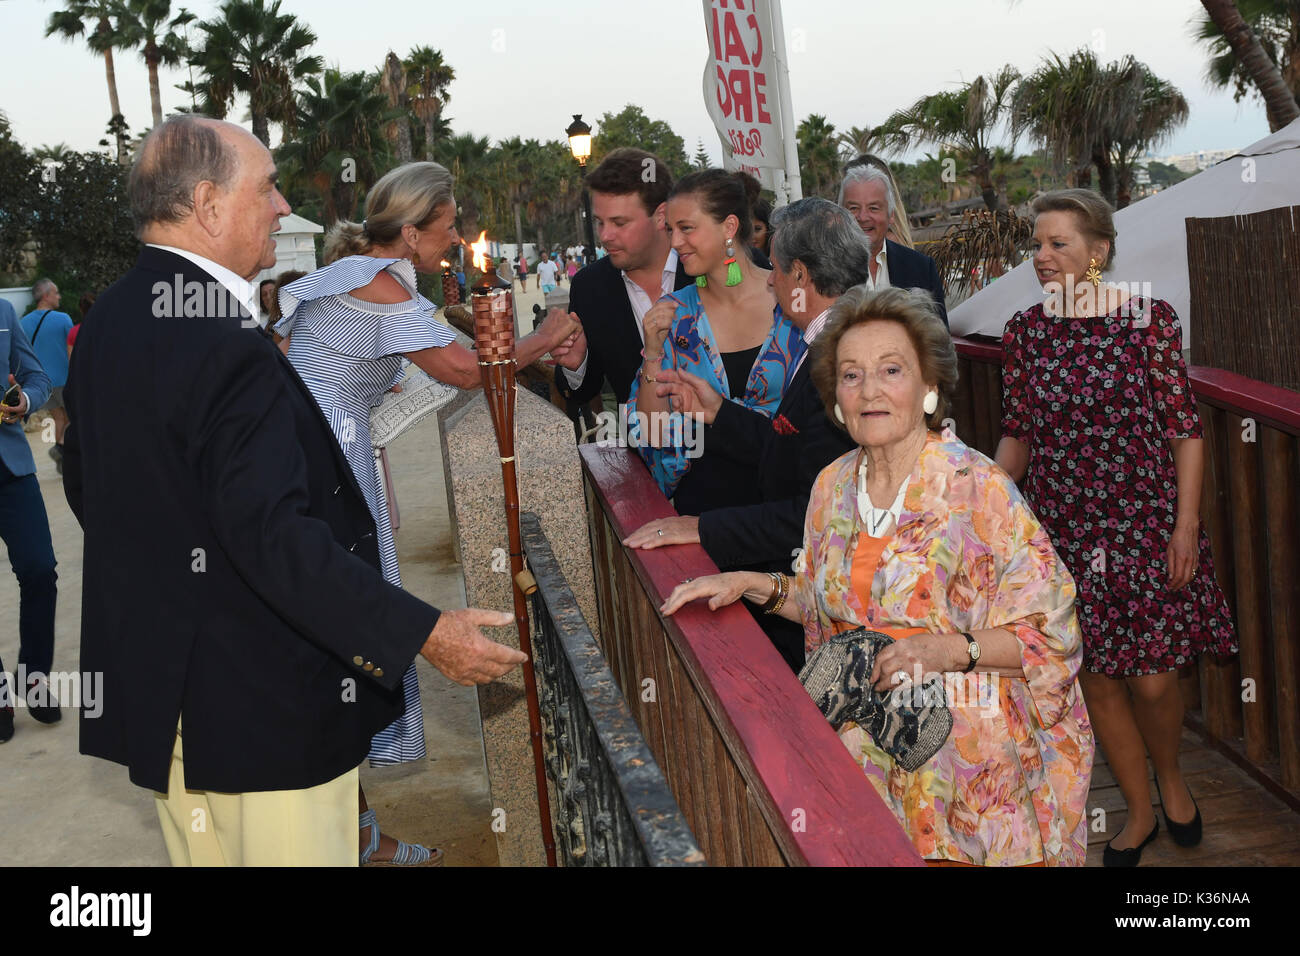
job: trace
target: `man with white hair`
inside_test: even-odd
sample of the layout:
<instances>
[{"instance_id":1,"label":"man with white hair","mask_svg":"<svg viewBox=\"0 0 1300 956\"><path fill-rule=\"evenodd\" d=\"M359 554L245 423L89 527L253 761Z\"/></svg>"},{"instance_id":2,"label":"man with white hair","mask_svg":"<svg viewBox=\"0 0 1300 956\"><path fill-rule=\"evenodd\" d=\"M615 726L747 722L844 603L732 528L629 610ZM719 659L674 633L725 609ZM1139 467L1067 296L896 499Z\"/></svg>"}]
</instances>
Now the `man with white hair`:
<instances>
[{"instance_id":1,"label":"man with white hair","mask_svg":"<svg viewBox=\"0 0 1300 956\"><path fill-rule=\"evenodd\" d=\"M404 712L399 682L417 653L461 685L490 682L527 658L482 636L480 625L509 625L513 614L473 609L439 611L382 578L374 520L350 466L310 391L257 322L257 273L275 264L274 234L290 208L278 190L274 158L254 136L235 124L185 114L169 117L148 135L131 170L128 192L137 234L145 244L134 268L101 296L73 354L67 394L71 420L66 448L65 494L84 531L82 668L101 675L99 717L82 710L80 751L127 765L133 782L154 792L165 842L173 865L358 865L358 769L374 735ZM124 421L120 395L150 412Z\"/></svg>"},{"instance_id":2,"label":"man with white hair","mask_svg":"<svg viewBox=\"0 0 1300 956\"><path fill-rule=\"evenodd\" d=\"M872 164L850 165L846 172L840 188L838 201L854 218L871 244L872 260L867 287L872 290L890 287L922 289L932 295L944 324L948 323L944 290L935 261L930 257L887 238L896 200L889 174Z\"/></svg>"}]
</instances>

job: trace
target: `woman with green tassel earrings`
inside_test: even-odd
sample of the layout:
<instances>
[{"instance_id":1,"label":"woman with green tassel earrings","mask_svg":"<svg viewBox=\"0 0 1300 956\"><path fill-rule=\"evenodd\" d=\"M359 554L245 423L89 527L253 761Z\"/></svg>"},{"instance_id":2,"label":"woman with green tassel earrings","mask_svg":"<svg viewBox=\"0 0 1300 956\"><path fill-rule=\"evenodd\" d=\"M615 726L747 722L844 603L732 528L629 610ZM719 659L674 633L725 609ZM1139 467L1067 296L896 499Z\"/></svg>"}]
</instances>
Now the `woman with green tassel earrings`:
<instances>
[{"instance_id":1,"label":"woman with green tassel earrings","mask_svg":"<svg viewBox=\"0 0 1300 956\"><path fill-rule=\"evenodd\" d=\"M664 494L673 500L679 515L696 516L713 508L756 503L756 481L723 450L704 444L703 425L687 420L670 406L671 399L657 394L656 379L660 369L694 373L733 401L772 417L805 349L800 331L780 310L767 282L769 271L757 268L750 259L753 202L758 198L759 183L751 176L714 169L693 173L678 181L669 195L667 208L672 244L686 273L695 276L697 282L661 299L644 317L644 360L629 399L630 423L630 434Z\"/></svg>"}]
</instances>

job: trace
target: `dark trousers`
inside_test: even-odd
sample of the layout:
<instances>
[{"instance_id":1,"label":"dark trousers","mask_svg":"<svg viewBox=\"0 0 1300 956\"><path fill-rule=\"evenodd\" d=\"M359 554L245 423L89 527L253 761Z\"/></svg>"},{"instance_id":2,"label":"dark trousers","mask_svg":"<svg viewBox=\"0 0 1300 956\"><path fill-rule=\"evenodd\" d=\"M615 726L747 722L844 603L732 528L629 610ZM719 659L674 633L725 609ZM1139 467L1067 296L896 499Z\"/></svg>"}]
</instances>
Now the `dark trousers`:
<instances>
[{"instance_id":1,"label":"dark trousers","mask_svg":"<svg viewBox=\"0 0 1300 956\"><path fill-rule=\"evenodd\" d=\"M57 588L56 562L46 510L35 474L17 478L0 462L0 538L6 543L10 563L20 587L19 634L20 638L19 671L25 668L27 674L47 674L52 666ZM10 705L7 681L0 675L0 706ZM0 661L0 673L5 669Z\"/></svg>"}]
</instances>

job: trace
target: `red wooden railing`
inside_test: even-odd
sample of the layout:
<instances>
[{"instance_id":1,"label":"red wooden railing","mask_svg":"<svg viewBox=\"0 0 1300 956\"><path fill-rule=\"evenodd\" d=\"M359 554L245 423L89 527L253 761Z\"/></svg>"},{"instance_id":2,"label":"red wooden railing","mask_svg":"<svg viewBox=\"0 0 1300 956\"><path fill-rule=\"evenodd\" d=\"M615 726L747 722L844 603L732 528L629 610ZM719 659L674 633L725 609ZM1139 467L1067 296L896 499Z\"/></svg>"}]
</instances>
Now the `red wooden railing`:
<instances>
[{"instance_id":1,"label":"red wooden railing","mask_svg":"<svg viewBox=\"0 0 1300 956\"><path fill-rule=\"evenodd\" d=\"M1188 371L1205 431L1205 469L1202 493L1202 516L1210 537L1216 573L1234 614L1241 655L1225 661L1203 656L1196 667L1183 670L1180 683L1188 709L1186 722L1278 796L1300 810L1300 590L1300 507L1300 394L1222 370L1193 366ZM959 383L953 416L959 438L992 456L999 436L1001 411L1001 344L958 337Z\"/></svg>"},{"instance_id":2,"label":"red wooden railing","mask_svg":"<svg viewBox=\"0 0 1300 956\"><path fill-rule=\"evenodd\" d=\"M629 552L620 541L648 521L676 514L633 451L584 444L580 450L586 479L602 651L704 854L712 865L920 865L921 861L896 820L749 613L737 604L711 613L701 601L665 618L657 612L664 599L683 579L717 573L717 568L698 545Z\"/></svg>"}]
</instances>

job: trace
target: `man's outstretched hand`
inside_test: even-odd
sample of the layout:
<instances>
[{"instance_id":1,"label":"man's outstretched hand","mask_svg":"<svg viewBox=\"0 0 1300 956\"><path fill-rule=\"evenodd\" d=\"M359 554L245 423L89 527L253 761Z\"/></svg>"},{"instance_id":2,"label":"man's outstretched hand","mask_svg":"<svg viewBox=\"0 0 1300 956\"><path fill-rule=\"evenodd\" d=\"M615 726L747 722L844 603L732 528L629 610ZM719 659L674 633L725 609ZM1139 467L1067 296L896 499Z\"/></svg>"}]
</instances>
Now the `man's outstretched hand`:
<instances>
[{"instance_id":1,"label":"man's outstretched hand","mask_svg":"<svg viewBox=\"0 0 1300 956\"><path fill-rule=\"evenodd\" d=\"M432 632L421 650L421 655L450 679L463 686L488 683L500 677L528 659L522 652L490 640L481 633L480 627L511 625L515 616L509 612L467 608L442 611Z\"/></svg>"}]
</instances>

